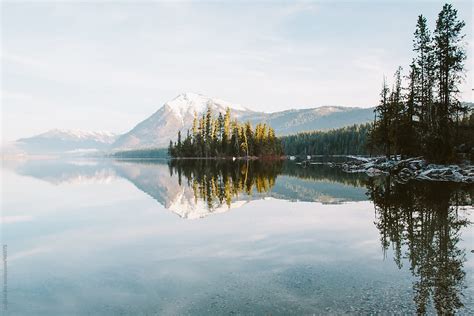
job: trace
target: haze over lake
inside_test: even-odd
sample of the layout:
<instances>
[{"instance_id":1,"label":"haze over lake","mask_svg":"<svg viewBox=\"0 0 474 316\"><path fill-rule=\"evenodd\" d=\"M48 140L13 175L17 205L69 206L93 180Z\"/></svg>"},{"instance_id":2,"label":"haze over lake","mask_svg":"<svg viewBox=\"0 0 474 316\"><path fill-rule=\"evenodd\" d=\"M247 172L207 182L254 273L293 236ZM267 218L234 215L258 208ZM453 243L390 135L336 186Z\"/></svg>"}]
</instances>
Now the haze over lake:
<instances>
[{"instance_id":1,"label":"haze over lake","mask_svg":"<svg viewBox=\"0 0 474 316\"><path fill-rule=\"evenodd\" d=\"M474 313L474 275L472 186L449 183L412 182L402 185L387 177L369 178L360 174L348 174L326 165L310 165L305 168L292 162L221 162L197 160L191 161L132 161L76 159L66 160L6 161L3 168L2 237L4 247L4 280L2 310L7 315L95 314L100 315L193 314L248 314L377 313L415 313L419 311L470 314Z\"/></svg>"}]
</instances>

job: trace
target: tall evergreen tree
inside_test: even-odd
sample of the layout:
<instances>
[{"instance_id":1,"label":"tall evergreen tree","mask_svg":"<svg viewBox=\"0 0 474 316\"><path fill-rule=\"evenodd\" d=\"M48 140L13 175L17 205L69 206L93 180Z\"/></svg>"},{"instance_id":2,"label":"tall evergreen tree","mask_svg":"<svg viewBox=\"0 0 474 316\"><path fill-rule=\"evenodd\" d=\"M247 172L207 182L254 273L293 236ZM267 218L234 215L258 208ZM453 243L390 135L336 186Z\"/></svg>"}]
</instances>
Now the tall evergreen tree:
<instances>
[{"instance_id":1,"label":"tall evergreen tree","mask_svg":"<svg viewBox=\"0 0 474 316\"><path fill-rule=\"evenodd\" d=\"M442 161L446 161L452 158L454 146L453 142L455 134L455 128L457 131L460 115L468 110L463 106L457 97L459 91L458 85L462 82L463 76L464 62L466 58L465 49L462 42L464 36L461 32L465 25L465 21L460 21L457 16L457 10L453 8L451 4L445 4L438 16L434 33L435 69L438 82L438 93L435 116L435 124L432 137L433 136L441 148L431 153L436 160ZM456 124L452 124L454 120Z\"/></svg>"},{"instance_id":2,"label":"tall evergreen tree","mask_svg":"<svg viewBox=\"0 0 474 316\"><path fill-rule=\"evenodd\" d=\"M176 148L177 154L180 155L182 154L182 146L181 135L181 131L178 131L178 134Z\"/></svg>"},{"instance_id":3,"label":"tall evergreen tree","mask_svg":"<svg viewBox=\"0 0 474 316\"><path fill-rule=\"evenodd\" d=\"M417 92L416 90L418 74L418 69L415 64L415 62L411 62L409 75L407 76L408 82L406 101L406 105L401 120L400 138L402 151L400 154L410 156L417 155L420 151L419 147L421 143L419 140L420 132L420 116L416 114L416 100Z\"/></svg>"},{"instance_id":4,"label":"tall evergreen tree","mask_svg":"<svg viewBox=\"0 0 474 316\"><path fill-rule=\"evenodd\" d=\"M404 106L402 92L402 84L401 77L402 67L399 67L393 76L395 81L390 97L389 107L388 111L389 115L388 119L389 121L389 140L392 145L393 143L394 154L402 154L402 146L401 131L403 120L404 110Z\"/></svg>"},{"instance_id":5,"label":"tall evergreen tree","mask_svg":"<svg viewBox=\"0 0 474 316\"><path fill-rule=\"evenodd\" d=\"M392 142L390 138L390 125L391 115L389 98L390 90L387 85L386 81L384 76L382 88L380 95L380 101L379 105L375 109L377 121L374 124L374 129L372 137L375 144L383 146L382 150L388 158L390 157L391 151L391 146Z\"/></svg>"},{"instance_id":6,"label":"tall evergreen tree","mask_svg":"<svg viewBox=\"0 0 474 316\"><path fill-rule=\"evenodd\" d=\"M424 129L427 129L430 123L432 109L430 108L433 100L434 70L434 63L433 48L431 34L428 28L426 19L422 14L418 18L414 35L413 45L413 49L417 54L414 61L413 67L415 67L413 73L417 75L416 77L414 88L418 89L414 103L417 114Z\"/></svg>"},{"instance_id":7,"label":"tall evergreen tree","mask_svg":"<svg viewBox=\"0 0 474 316\"><path fill-rule=\"evenodd\" d=\"M229 149L229 144L231 136L231 113L230 108L227 108L224 116L223 127L222 148L222 152L228 153Z\"/></svg>"}]
</instances>

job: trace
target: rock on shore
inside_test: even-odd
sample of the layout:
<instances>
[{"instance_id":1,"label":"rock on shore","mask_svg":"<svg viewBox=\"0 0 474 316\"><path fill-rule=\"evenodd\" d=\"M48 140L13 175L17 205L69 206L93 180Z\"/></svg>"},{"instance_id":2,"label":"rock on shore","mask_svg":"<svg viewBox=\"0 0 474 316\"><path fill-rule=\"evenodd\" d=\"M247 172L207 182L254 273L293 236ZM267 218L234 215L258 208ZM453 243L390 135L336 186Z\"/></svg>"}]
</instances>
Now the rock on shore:
<instances>
[{"instance_id":1,"label":"rock on shore","mask_svg":"<svg viewBox=\"0 0 474 316\"><path fill-rule=\"evenodd\" d=\"M342 170L349 173L363 172L371 176L375 176L384 174L396 176L401 181L407 181L411 179L434 181L447 181L463 183L474 183L474 165L467 163L456 165L445 165L429 164L421 157L412 158L403 160L390 160L384 157L370 158L350 157L353 158L350 162L346 162L341 165Z\"/></svg>"}]
</instances>

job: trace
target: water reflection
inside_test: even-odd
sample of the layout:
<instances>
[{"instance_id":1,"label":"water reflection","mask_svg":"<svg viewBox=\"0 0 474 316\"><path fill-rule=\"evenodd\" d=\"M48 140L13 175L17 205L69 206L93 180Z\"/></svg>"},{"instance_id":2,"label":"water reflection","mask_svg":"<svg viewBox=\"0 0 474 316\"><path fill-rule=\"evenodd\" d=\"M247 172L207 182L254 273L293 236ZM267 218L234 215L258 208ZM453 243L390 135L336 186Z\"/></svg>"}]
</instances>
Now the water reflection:
<instances>
[{"instance_id":1,"label":"water reflection","mask_svg":"<svg viewBox=\"0 0 474 316\"><path fill-rule=\"evenodd\" d=\"M282 165L282 161L276 161L272 163L263 163L259 161L237 161L232 163L222 160L171 160L169 163L170 176L177 175L179 185L182 185L182 177L184 176L188 185L192 188L196 204L198 199L203 200L210 211L225 204L230 207L233 199L237 198L244 193L248 195L256 195L268 192L275 184L277 175L281 173Z\"/></svg>"},{"instance_id":2,"label":"water reflection","mask_svg":"<svg viewBox=\"0 0 474 316\"><path fill-rule=\"evenodd\" d=\"M411 182L401 185L389 177L369 178L362 174L348 174L328 165L298 165L293 162L229 161L198 160L148 161L117 161L104 159L93 161L28 161L13 167L18 174L30 176L58 186L93 182L112 183L118 179L127 185L125 193L133 190L128 181L169 210L186 219L198 219L252 203L252 213L242 209L242 227L252 222L266 223L273 219L274 227L264 234L252 236L263 227L251 227L241 235L254 238L249 242L243 242L241 248L232 248L233 239L221 245L231 253L255 253L256 261L261 260L262 270L267 271L269 266L277 266L278 260L292 262L269 273L267 284L275 282L275 271L291 271L288 276L280 274L280 282L288 283L289 297L307 297L308 307L314 302L311 295L326 293L330 302L342 292L349 291L353 298L340 296L344 301L366 304L369 299L355 300L356 294L371 290L379 292L378 302L383 305L399 308L399 303L413 300L418 313L452 314L458 311L469 313L474 305L465 287L472 286L465 274L473 270L465 263L468 256L460 238L470 224L467 215L472 206L474 186L444 183ZM213 235L223 226L226 233L234 229L229 218L237 220L239 213L195 222L184 221L179 218L162 216L161 231L170 236L149 240L153 250L159 243L162 254L168 251L171 261L169 268L182 265L193 257L188 254L207 248L203 238L212 246L223 237ZM369 287L358 274L361 270L364 278L380 281L380 273L386 274L387 266L376 266L393 251L393 260L400 270L389 260L397 275L386 278L392 283L403 282L395 279L404 273L410 277L405 285L393 296L381 293L389 286L385 282L377 289ZM335 206L331 204L371 200L375 208L375 231L370 211L345 217L335 210L349 211L353 208L370 206L370 202ZM295 203L291 208L299 213L279 212L287 217L275 216L278 201L255 201L269 198L290 201L318 202L324 204ZM130 221L141 220L134 210L140 211L134 201L128 206L134 209L133 215L116 234L121 237L119 249L128 237L122 237ZM212 264L216 259L211 256L209 278L213 277L216 266L225 267L230 264L247 268L245 260L235 260L234 256L227 264ZM363 258L365 249L371 247L370 241L377 241L379 232L383 253L376 248L376 258ZM183 261L174 257L184 240L197 240L198 246L192 243ZM141 223L131 234L160 231L148 223ZM125 213L113 211L101 221L112 225L118 216ZM409 288L413 277L413 295L408 299L398 293ZM359 280L353 290L347 290L347 280L340 275L349 275L348 280ZM279 301L272 294L275 288L267 287L270 306ZM136 254L145 256L137 265L149 263L150 252L143 253L137 250ZM356 218L365 225L362 230L350 225ZM259 280L248 267L250 289L254 280ZM304 223L292 224L304 210ZM337 218L322 227L315 224L329 218ZM375 233L362 240L356 239L371 229ZM157 255L153 264L167 261ZM338 258L324 264L320 258ZM291 234L284 232L287 227L295 228ZM370 306L359 313L370 312L374 306ZM343 248L336 255L330 256L338 247ZM98 240L104 240L101 227ZM178 246L172 243L173 238L179 241ZM140 239L137 243L138 250L143 243ZM208 252L213 254L217 251L212 247ZM229 275L228 270L223 270L222 275ZM148 272L157 271L153 265ZM153 208L153 219L158 216ZM155 206L154 200L145 199ZM28 234L36 230L28 228Z\"/></svg>"},{"instance_id":3,"label":"water reflection","mask_svg":"<svg viewBox=\"0 0 474 316\"><path fill-rule=\"evenodd\" d=\"M152 197L167 209L184 218L199 218L213 214L220 213L239 207L257 199L272 198L293 201L319 202L325 204L334 204L346 202L367 200L365 185L366 176L359 174L348 174L326 165L314 165L303 167L290 162L274 161L268 163L257 161L191 160L157 160L153 161L147 160L90 160L69 161L59 160L46 160L42 161L27 161L15 167L17 173L37 178L57 185L90 182L106 183L116 178L125 178L139 189Z\"/></svg>"},{"instance_id":4,"label":"water reflection","mask_svg":"<svg viewBox=\"0 0 474 316\"><path fill-rule=\"evenodd\" d=\"M462 206L472 205L472 199L474 195L473 186L466 186L450 183L434 183L413 181L407 184L400 184L394 181L389 177L368 180L368 194L374 203L376 211L376 225L380 232L382 246L385 252L391 245L394 250L394 260L400 269L403 264L403 259L407 259L410 265L411 272L416 279L413 284L414 300L419 314L427 313L427 306L431 298L438 314L454 314L459 308L463 307L463 289L465 285L465 274L463 267L466 257L466 251L458 246L461 237L460 230L471 224L466 217Z\"/></svg>"}]
</instances>

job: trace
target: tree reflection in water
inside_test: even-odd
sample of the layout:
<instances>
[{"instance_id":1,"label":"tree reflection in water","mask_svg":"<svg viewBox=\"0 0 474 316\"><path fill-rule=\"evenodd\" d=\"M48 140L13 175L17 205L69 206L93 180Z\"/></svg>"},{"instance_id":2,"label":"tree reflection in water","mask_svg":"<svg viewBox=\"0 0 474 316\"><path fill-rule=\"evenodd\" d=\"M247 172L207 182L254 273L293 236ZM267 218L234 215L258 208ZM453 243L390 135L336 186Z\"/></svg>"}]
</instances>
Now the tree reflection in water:
<instances>
[{"instance_id":1,"label":"tree reflection in water","mask_svg":"<svg viewBox=\"0 0 474 316\"><path fill-rule=\"evenodd\" d=\"M415 181L404 184L397 183L389 177L383 178L373 178L368 181L368 195L374 203L376 212L376 219L375 223L380 232L384 252L392 245L396 264L401 268L403 259L408 259L412 273L415 278L413 285L415 295L414 300L419 314L424 314L431 299L437 312L441 314L453 314L463 306L462 292L465 278L463 267L465 260L465 250L458 247L461 229L471 224L465 216L462 206L472 205L473 191L473 186L465 186L452 183L444 183L422 182Z\"/></svg>"},{"instance_id":2,"label":"tree reflection in water","mask_svg":"<svg viewBox=\"0 0 474 316\"><path fill-rule=\"evenodd\" d=\"M474 194L474 186L449 183L421 182L417 181L401 184L388 177L368 178L358 174L346 174L339 169L326 166L310 166L305 168L291 163L276 161L269 162L259 161L185 160L170 160L168 164L171 176L177 176L181 186L183 181L193 189L195 201L199 199L205 201L210 210L225 204L230 205L233 199L241 194L254 195L265 194L275 185L278 174L317 181L336 182L356 187L367 185L367 196L374 202L376 217L375 224L379 231L384 254L392 245L394 253L394 260L400 269L406 260L415 279L413 283L414 299L419 314L423 314L433 307L440 314L452 314L463 307L463 289L465 282L464 262L466 261L466 250L459 246L461 230L471 224L468 220L464 206L472 205Z\"/></svg>"},{"instance_id":3,"label":"tree reflection in water","mask_svg":"<svg viewBox=\"0 0 474 316\"><path fill-rule=\"evenodd\" d=\"M282 161L273 161L269 163L257 161L240 161L231 162L224 160L212 160L197 159L193 160L169 160L169 164L170 175L177 174L180 186L182 183L182 176L184 175L188 185L193 188L194 196L197 203L198 198L205 201L209 209L212 210L224 204L230 207L233 198L238 196L243 193L250 195L267 192L274 186L277 175L281 172L282 166Z\"/></svg>"}]
</instances>

